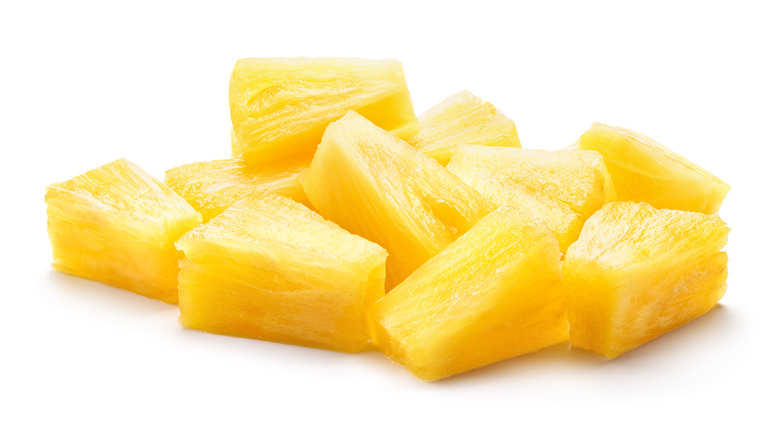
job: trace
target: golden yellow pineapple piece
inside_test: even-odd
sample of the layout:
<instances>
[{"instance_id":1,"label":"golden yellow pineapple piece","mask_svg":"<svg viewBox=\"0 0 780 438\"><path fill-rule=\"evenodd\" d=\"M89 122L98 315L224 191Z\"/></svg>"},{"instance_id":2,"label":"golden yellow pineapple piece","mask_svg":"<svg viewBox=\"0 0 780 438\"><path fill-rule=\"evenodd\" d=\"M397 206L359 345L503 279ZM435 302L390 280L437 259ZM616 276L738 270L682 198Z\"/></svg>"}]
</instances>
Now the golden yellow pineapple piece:
<instances>
[{"instance_id":1,"label":"golden yellow pineapple piece","mask_svg":"<svg viewBox=\"0 0 780 438\"><path fill-rule=\"evenodd\" d=\"M447 169L488 198L497 206L512 202L530 214L537 214L546 222L558 240L562 251L566 251L569 245L576 240L586 219L606 203L614 201L615 195L611 179L600 154L590 151L549 151L475 145L465 145L454 149L452 157Z\"/></svg>"},{"instance_id":2,"label":"golden yellow pineapple piece","mask_svg":"<svg viewBox=\"0 0 780 438\"><path fill-rule=\"evenodd\" d=\"M566 288L572 345L612 358L630 350L671 330L707 312L718 302L725 292L727 272L727 254L720 250L726 245L729 229L719 218L699 213L656 209L645 203L617 202L606 206L587 221L577 242L570 246L564 260L563 273Z\"/></svg>"},{"instance_id":3,"label":"golden yellow pineapple piece","mask_svg":"<svg viewBox=\"0 0 780 438\"><path fill-rule=\"evenodd\" d=\"M449 161L452 149L462 144L476 144L494 146L521 147L514 122L491 104L480 99L467 91L461 91L451 96L427 111L420 117L419 132L409 139L409 144L445 165Z\"/></svg>"},{"instance_id":4,"label":"golden yellow pineapple piece","mask_svg":"<svg viewBox=\"0 0 780 438\"><path fill-rule=\"evenodd\" d=\"M604 158L607 168L612 176L619 201L647 202L656 208L661 208L699 212L710 214L717 213L722 202L731 187L714 175L650 138L631 130L594 123L590 130L581 136L574 147L581 150L591 150L599 152Z\"/></svg>"},{"instance_id":5,"label":"golden yellow pineapple piece","mask_svg":"<svg viewBox=\"0 0 780 438\"><path fill-rule=\"evenodd\" d=\"M375 343L391 358L423 380L435 380L565 341L568 337L568 327L561 285L561 264L558 243L542 221L529 216L512 204L507 204L487 216L460 238L433 257L372 307L369 315Z\"/></svg>"},{"instance_id":6,"label":"golden yellow pineapple piece","mask_svg":"<svg viewBox=\"0 0 780 438\"><path fill-rule=\"evenodd\" d=\"M390 252L387 263L388 275L387 287L391 288L467 230L492 209L490 203L478 193L447 171L434 160L354 112L350 112L341 119L331 124L325 132L303 184L305 193L311 202L324 217L335 222L346 229L381 245Z\"/></svg>"},{"instance_id":7,"label":"golden yellow pineapple piece","mask_svg":"<svg viewBox=\"0 0 780 438\"><path fill-rule=\"evenodd\" d=\"M311 158L327 125L343 116L349 110L357 111L380 127L406 135L415 134L417 124L401 64L395 60L371 60L351 58L252 58L238 60L231 75L229 96L231 116L236 139L233 156L242 158L249 166L271 162Z\"/></svg>"},{"instance_id":8,"label":"golden yellow pineapple piece","mask_svg":"<svg viewBox=\"0 0 780 438\"><path fill-rule=\"evenodd\" d=\"M285 196L307 205L308 201L303 191L300 180L308 167L308 162L303 162L256 168L247 168L242 161L234 159L220 160L194 163L167 170L165 174L165 183L192 205L203 217L204 221L209 221L235 202L251 194L274 193Z\"/></svg>"},{"instance_id":9,"label":"golden yellow pineapple piece","mask_svg":"<svg viewBox=\"0 0 780 438\"><path fill-rule=\"evenodd\" d=\"M53 253L53 267L59 271L95 280L170 303L177 302L177 288L178 256L174 243L184 232L201 223L201 217L187 202L169 188L131 162L121 159L87 172L68 181L47 187L45 196L48 218L48 230Z\"/></svg>"},{"instance_id":10,"label":"golden yellow pineapple piece","mask_svg":"<svg viewBox=\"0 0 780 438\"><path fill-rule=\"evenodd\" d=\"M180 321L184 327L222 334L350 352L360 351L369 339L366 316L367 308L384 294L385 260L388 253L377 245L345 231L302 205L287 198L272 194L249 196L237 202L207 223L188 232L176 244L184 253L179 276L179 304L181 311Z\"/></svg>"}]
</instances>

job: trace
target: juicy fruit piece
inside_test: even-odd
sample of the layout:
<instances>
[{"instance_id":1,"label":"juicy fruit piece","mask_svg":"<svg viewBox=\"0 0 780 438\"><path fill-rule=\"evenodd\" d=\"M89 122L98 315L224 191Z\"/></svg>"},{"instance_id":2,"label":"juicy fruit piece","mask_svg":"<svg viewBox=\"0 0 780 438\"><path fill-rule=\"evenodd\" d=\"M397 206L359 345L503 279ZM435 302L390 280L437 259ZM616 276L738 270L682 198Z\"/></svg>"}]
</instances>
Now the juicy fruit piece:
<instances>
[{"instance_id":1,"label":"juicy fruit piece","mask_svg":"<svg viewBox=\"0 0 780 438\"><path fill-rule=\"evenodd\" d=\"M419 132L408 140L410 144L438 161L445 166L450 158L452 149L462 144L476 144L494 146L521 147L514 122L507 117L491 104L480 99L467 91L461 91L451 96L427 111L420 117Z\"/></svg>"},{"instance_id":2,"label":"juicy fruit piece","mask_svg":"<svg viewBox=\"0 0 780 438\"><path fill-rule=\"evenodd\" d=\"M375 343L393 360L403 365L420 379L434 380L565 341L568 337L568 327L561 285L560 254L557 242L541 220L532 220L521 210L509 203L487 216L464 235L428 261L375 305L369 314Z\"/></svg>"},{"instance_id":3,"label":"juicy fruit piece","mask_svg":"<svg viewBox=\"0 0 780 438\"><path fill-rule=\"evenodd\" d=\"M656 209L645 203L616 202L608 205L596 213L586 222L579 240L570 247L565 257L563 272L567 295L572 344L611 358L630 350L707 312L720 300L725 292L727 272L727 254L720 251L727 243L728 228L719 218L699 213Z\"/></svg>"},{"instance_id":4,"label":"juicy fruit piece","mask_svg":"<svg viewBox=\"0 0 780 438\"><path fill-rule=\"evenodd\" d=\"M474 145L465 145L455 149L447 169L488 198L497 206L512 202L530 214L537 214L546 222L558 240L563 253L576 240L586 219L605 204L615 200L614 187L600 154L590 151L548 151Z\"/></svg>"},{"instance_id":5,"label":"juicy fruit piece","mask_svg":"<svg viewBox=\"0 0 780 438\"><path fill-rule=\"evenodd\" d=\"M233 157L241 157L248 165L253 165L289 159L295 157L311 158L327 125L343 116L349 110L357 111L382 128L409 135L415 133L417 124L401 64L395 60L375 60L340 58L251 58L239 60L234 67L230 82L229 98L232 121L236 139Z\"/></svg>"},{"instance_id":6,"label":"juicy fruit piece","mask_svg":"<svg viewBox=\"0 0 780 438\"><path fill-rule=\"evenodd\" d=\"M121 159L87 172L68 181L47 187L45 199L47 204L48 228L53 254L53 267L58 271L98 281L170 303L177 302L178 253L173 244L184 232L201 223L201 217L187 202L169 188L131 162Z\"/></svg>"},{"instance_id":7,"label":"juicy fruit piece","mask_svg":"<svg viewBox=\"0 0 780 438\"><path fill-rule=\"evenodd\" d=\"M619 201L647 202L656 208L660 208L699 212L707 214L717 213L721 204L731 187L714 175L648 137L636 132L617 127L594 123L590 129L580 137L574 147L581 150L592 150L601 153L612 176Z\"/></svg>"},{"instance_id":8,"label":"juicy fruit piece","mask_svg":"<svg viewBox=\"0 0 780 438\"><path fill-rule=\"evenodd\" d=\"M181 196L203 216L204 221L208 221L234 203L248 195L269 192L289 197L294 200L306 204L308 200L303 192L300 179L308 167L308 163L296 163L266 167L259 169L247 168L240 160L226 159L220 160L194 163L167 170L165 174L165 183Z\"/></svg>"},{"instance_id":9,"label":"juicy fruit piece","mask_svg":"<svg viewBox=\"0 0 780 438\"><path fill-rule=\"evenodd\" d=\"M388 274L387 287L391 288L467 230L492 209L488 201L433 160L395 136L386 132L355 112L350 112L327 128L303 183L304 191L311 202L324 217L337 223L349 231L362 236L384 247L389 253L387 264Z\"/></svg>"},{"instance_id":10,"label":"juicy fruit piece","mask_svg":"<svg viewBox=\"0 0 780 438\"><path fill-rule=\"evenodd\" d=\"M384 294L385 261L387 253L379 246L347 232L300 204L278 195L267 194L245 198L237 202L209 222L185 234L175 245L184 252L179 278L181 321L183 326L215 333L350 352L360 351L369 339L366 316L367 308Z\"/></svg>"}]
</instances>

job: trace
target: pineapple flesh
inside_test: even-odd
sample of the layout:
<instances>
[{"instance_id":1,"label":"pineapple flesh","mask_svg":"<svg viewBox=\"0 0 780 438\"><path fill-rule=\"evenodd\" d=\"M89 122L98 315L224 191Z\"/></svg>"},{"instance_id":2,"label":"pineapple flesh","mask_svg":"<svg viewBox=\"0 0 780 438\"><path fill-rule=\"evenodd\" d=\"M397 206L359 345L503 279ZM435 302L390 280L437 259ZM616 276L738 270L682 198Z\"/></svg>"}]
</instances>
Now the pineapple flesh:
<instances>
[{"instance_id":1,"label":"pineapple flesh","mask_svg":"<svg viewBox=\"0 0 780 438\"><path fill-rule=\"evenodd\" d=\"M303 183L304 191L313 205L323 216L350 231L379 244L389 251L387 287L392 288L425 262L462 234L493 209L488 200L450 173L434 160L355 112L349 112L340 120L331 124L325 132Z\"/></svg>"},{"instance_id":2,"label":"pineapple flesh","mask_svg":"<svg viewBox=\"0 0 780 438\"><path fill-rule=\"evenodd\" d=\"M714 175L652 139L641 134L627 129L595 123L590 129L580 137L574 148L581 150L590 150L599 152L603 157L614 182L618 201L646 202L657 208L699 212L707 214L716 214L731 187Z\"/></svg>"},{"instance_id":3,"label":"pineapple flesh","mask_svg":"<svg viewBox=\"0 0 780 438\"><path fill-rule=\"evenodd\" d=\"M567 296L572 345L612 358L655 338L705 313L715 306L725 293L727 272L727 254L721 250L727 243L728 227L717 217L694 212L656 209L646 203L616 202L606 206L587 221L578 240L568 250L562 267Z\"/></svg>"},{"instance_id":4,"label":"pineapple flesh","mask_svg":"<svg viewBox=\"0 0 780 438\"><path fill-rule=\"evenodd\" d=\"M233 159L211 161L194 163L170 169L165 172L165 184L181 196L203 216L204 221L208 221L237 201L249 195L268 192L285 196L307 205L308 201L303 191L300 180L308 167L308 163L301 162L275 166L266 166L260 169L249 168L243 165L242 161Z\"/></svg>"},{"instance_id":5,"label":"pineapple flesh","mask_svg":"<svg viewBox=\"0 0 780 438\"><path fill-rule=\"evenodd\" d=\"M401 364L423 381L435 380L565 341L568 337L568 326L561 284L561 264L558 243L542 221L531 218L513 204L507 204L488 215L461 237L432 258L372 307L369 315L374 341L391 359Z\"/></svg>"},{"instance_id":6,"label":"pineapple flesh","mask_svg":"<svg viewBox=\"0 0 780 438\"><path fill-rule=\"evenodd\" d=\"M417 123L401 64L395 60L373 60L345 58L252 58L238 60L230 80L229 99L231 115L235 136L233 156L244 160L248 165L311 158L327 125L343 116L349 110L356 111L384 129L393 130L402 135L413 135L417 130Z\"/></svg>"},{"instance_id":7,"label":"pineapple flesh","mask_svg":"<svg viewBox=\"0 0 780 438\"><path fill-rule=\"evenodd\" d=\"M201 223L201 217L187 202L169 188L131 162L121 159L87 172L68 181L47 187L45 196L48 218L48 229L53 255L53 267L58 271L98 281L166 302L175 304L177 297L178 254L173 244L182 234Z\"/></svg>"},{"instance_id":8,"label":"pineapple flesh","mask_svg":"<svg viewBox=\"0 0 780 438\"><path fill-rule=\"evenodd\" d=\"M427 111L420 117L419 132L409 139L409 144L445 165L450 159L452 149L462 144L476 144L492 146L522 147L514 122L491 104L482 100L467 91L461 91L451 96Z\"/></svg>"},{"instance_id":9,"label":"pineapple flesh","mask_svg":"<svg viewBox=\"0 0 780 438\"><path fill-rule=\"evenodd\" d=\"M530 214L537 214L546 222L558 240L563 253L576 240L586 219L605 204L615 200L615 193L611 178L600 155L591 151L549 151L475 145L465 145L454 149L452 159L447 166L448 170L492 201L497 207L511 201Z\"/></svg>"},{"instance_id":10,"label":"pineapple flesh","mask_svg":"<svg viewBox=\"0 0 780 438\"><path fill-rule=\"evenodd\" d=\"M364 348L369 338L366 314L368 307L384 295L384 284L386 251L377 245L345 231L299 203L275 194L249 195L237 202L207 223L188 232L175 244L184 254L179 275L179 291L180 321L184 327L220 334L349 352L357 352Z\"/></svg>"}]
</instances>

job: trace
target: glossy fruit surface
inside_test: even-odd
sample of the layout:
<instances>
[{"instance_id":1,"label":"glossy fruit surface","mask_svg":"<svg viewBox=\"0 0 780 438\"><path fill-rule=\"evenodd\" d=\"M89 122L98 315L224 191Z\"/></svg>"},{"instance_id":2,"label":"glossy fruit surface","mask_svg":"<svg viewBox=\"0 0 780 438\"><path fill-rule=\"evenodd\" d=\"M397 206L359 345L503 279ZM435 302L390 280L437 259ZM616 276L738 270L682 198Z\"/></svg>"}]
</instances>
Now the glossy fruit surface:
<instances>
[{"instance_id":1,"label":"glossy fruit surface","mask_svg":"<svg viewBox=\"0 0 780 438\"><path fill-rule=\"evenodd\" d=\"M388 288L392 288L430 258L466 231L480 219L492 210L490 203L478 193L447 171L436 161L354 112L350 112L327 128L303 183L305 193L311 202L322 215L348 230L380 245L388 251Z\"/></svg>"},{"instance_id":2,"label":"glossy fruit surface","mask_svg":"<svg viewBox=\"0 0 780 438\"><path fill-rule=\"evenodd\" d=\"M728 227L719 218L699 213L656 209L645 203L617 202L608 205L596 213L586 222L579 240L570 247L565 257L563 269L571 328L571 341L574 346L594 351L607 357L615 357L663 334L709 311L725 293L727 273L727 254L721 251L727 242Z\"/></svg>"},{"instance_id":3,"label":"glossy fruit surface","mask_svg":"<svg viewBox=\"0 0 780 438\"><path fill-rule=\"evenodd\" d=\"M731 187L714 175L652 139L637 132L617 127L594 123L590 129L580 137L574 147L581 150L593 150L601 154L613 179L618 201L646 202L657 208L699 212L710 214L717 213L726 195Z\"/></svg>"},{"instance_id":4,"label":"glossy fruit surface","mask_svg":"<svg viewBox=\"0 0 780 438\"><path fill-rule=\"evenodd\" d=\"M226 159L188 164L165 171L165 183L181 196L203 216L204 221L208 221L223 211L235 202L251 194L274 193L285 196L302 203L309 203L302 189L300 180L308 167L308 163L296 163L256 168L247 168L242 161L234 159Z\"/></svg>"},{"instance_id":5,"label":"glossy fruit surface","mask_svg":"<svg viewBox=\"0 0 780 438\"><path fill-rule=\"evenodd\" d=\"M474 145L465 145L455 149L447 169L488 198L497 206L512 202L530 214L536 214L548 224L564 252L577 238L586 219L605 204L615 200L614 187L600 154L590 151L550 151Z\"/></svg>"},{"instance_id":6,"label":"glossy fruit surface","mask_svg":"<svg viewBox=\"0 0 780 438\"><path fill-rule=\"evenodd\" d=\"M507 204L487 216L460 238L432 258L378 302L371 310L370 316L375 342L392 359L423 380L435 380L564 341L568 338L568 328L561 286L560 253L557 242L545 224L538 220L532 221L514 205Z\"/></svg>"},{"instance_id":7,"label":"glossy fruit surface","mask_svg":"<svg viewBox=\"0 0 780 438\"><path fill-rule=\"evenodd\" d=\"M419 132L408 140L410 144L445 165L449 161L452 149L463 144L476 144L492 146L522 147L514 122L488 102L484 102L476 96L467 91L461 91L451 96L427 111L420 117Z\"/></svg>"},{"instance_id":8,"label":"glossy fruit surface","mask_svg":"<svg viewBox=\"0 0 780 438\"><path fill-rule=\"evenodd\" d=\"M382 128L408 135L415 133L417 124L401 64L395 60L371 60L352 58L248 58L236 62L230 81L229 100L235 139L233 157L243 159L248 165L311 158L327 125L343 116L349 110L357 111Z\"/></svg>"},{"instance_id":9,"label":"glossy fruit surface","mask_svg":"<svg viewBox=\"0 0 780 438\"><path fill-rule=\"evenodd\" d=\"M122 159L107 164L62 183L50 185L46 190L48 229L53 255L53 267L59 271L95 280L170 303L177 302L177 284L178 258L174 243L184 232L201 223L201 217L189 204L172 190L131 162Z\"/></svg>"},{"instance_id":10,"label":"glossy fruit surface","mask_svg":"<svg viewBox=\"0 0 780 438\"><path fill-rule=\"evenodd\" d=\"M207 223L188 232L176 244L184 253L179 276L181 322L183 326L215 333L350 352L361 351L369 339L366 317L366 309L384 294L385 259L388 254L379 246L347 232L300 204L282 196L267 194L247 197L237 202Z\"/></svg>"}]
</instances>

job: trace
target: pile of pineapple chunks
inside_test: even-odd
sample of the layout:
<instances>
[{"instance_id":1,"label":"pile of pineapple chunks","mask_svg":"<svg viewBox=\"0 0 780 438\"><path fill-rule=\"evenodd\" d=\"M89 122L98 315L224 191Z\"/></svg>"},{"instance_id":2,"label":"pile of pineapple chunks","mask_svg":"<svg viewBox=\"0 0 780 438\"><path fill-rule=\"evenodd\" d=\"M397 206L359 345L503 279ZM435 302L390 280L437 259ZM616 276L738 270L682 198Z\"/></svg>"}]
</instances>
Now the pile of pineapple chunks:
<instances>
[{"instance_id":1,"label":"pile of pineapple chunks","mask_svg":"<svg viewBox=\"0 0 780 438\"><path fill-rule=\"evenodd\" d=\"M179 305L183 327L221 334L348 352L377 348L421 379L436 380L565 341L612 359L709 311L724 295L727 270L726 242L729 229L716 214L730 187L712 174L647 137L626 129L596 123L569 148L555 151L522 149L514 122L488 102L462 90L419 116L415 115L401 64L397 61L329 58L239 59L231 76L229 96L232 125L232 158L183 165L166 172L164 183L127 160L115 161L46 189L48 227L55 269Z\"/></svg>"}]
</instances>

